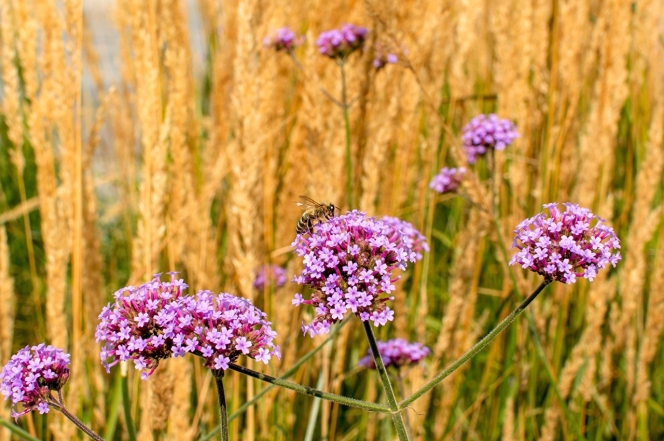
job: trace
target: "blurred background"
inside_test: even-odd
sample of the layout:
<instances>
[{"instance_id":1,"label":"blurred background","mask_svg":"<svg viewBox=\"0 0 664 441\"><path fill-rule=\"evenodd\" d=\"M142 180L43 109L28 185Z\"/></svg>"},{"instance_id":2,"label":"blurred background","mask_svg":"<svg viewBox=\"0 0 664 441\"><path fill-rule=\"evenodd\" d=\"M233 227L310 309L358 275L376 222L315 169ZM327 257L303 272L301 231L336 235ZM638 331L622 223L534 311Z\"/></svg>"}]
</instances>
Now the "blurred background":
<instances>
[{"instance_id":1,"label":"blurred background","mask_svg":"<svg viewBox=\"0 0 664 441\"><path fill-rule=\"evenodd\" d=\"M616 269L602 271L593 283L553 284L529 308L532 330L525 314L484 351L406 411L417 440L647 440L664 438L664 356L661 333L664 323L664 232L662 218L664 147L664 3L653 0L417 0L272 2L253 0L2 0L0 13L2 82L0 116L0 362L25 345L47 342L72 353L72 374L65 391L68 407L108 440L128 440L118 367L108 375L100 364L94 334L98 314L117 288L148 282L154 273L177 270L193 292L202 288L251 298L274 322L284 357L258 369L277 376L323 340L301 336L300 323L311 319L312 311L290 305L298 285L253 287L258 267L274 263L287 269L289 281L302 265L289 251L301 210L295 203L300 195L377 215L391 215L409 221L427 237L431 250L396 284L395 321L379 329L380 338L400 337L427 344L433 352L421 366L403 372L407 394L461 355L514 308L541 280L517 267L509 272L500 239L510 244L514 227L549 202L576 202L606 219L621 239L623 260ZM163 362L148 382L129 369L130 408L140 440L191 440L205 438L217 425L216 399L209 371L192 357ZM333 405L274 389L231 422L231 438L246 440L393 440L390 417ZM356 367L367 350L359 320L352 320L315 357L298 370L294 381L365 400L384 400L376 373ZM344 119L331 97L341 97L340 70L334 61L319 54L315 42L319 32L351 23L370 29L365 49L351 56L346 67L351 126L353 207L347 204ZM460 146L461 129L475 114L492 112L515 122L522 137L496 157L496 174L484 158L469 167ZM40 439L83 439L69 423L53 412L20 418L19 425ZM466 166L471 172L461 195L437 195L427 185L442 166ZM231 413L266 386L232 372L225 379ZM264 37L287 25L306 40L291 56L262 46ZM376 47L389 46L399 60L377 71L373 65ZM496 189L496 210L490 208L492 180ZM9 421L9 403L3 404L0 416ZM1 428L0 439L11 439L7 429Z\"/></svg>"}]
</instances>

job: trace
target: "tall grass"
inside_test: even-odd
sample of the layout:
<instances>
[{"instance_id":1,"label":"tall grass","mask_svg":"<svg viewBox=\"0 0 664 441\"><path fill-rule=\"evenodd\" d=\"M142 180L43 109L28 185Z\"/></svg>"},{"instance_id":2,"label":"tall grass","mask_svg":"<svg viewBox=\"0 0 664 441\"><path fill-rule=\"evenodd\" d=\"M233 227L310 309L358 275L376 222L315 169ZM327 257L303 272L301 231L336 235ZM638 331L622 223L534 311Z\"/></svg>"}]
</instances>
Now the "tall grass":
<instances>
[{"instance_id":1,"label":"tall grass","mask_svg":"<svg viewBox=\"0 0 664 441\"><path fill-rule=\"evenodd\" d=\"M97 315L117 288L146 281L155 272L176 270L194 290L226 291L255 300L275 324L284 357L264 369L275 376L320 342L302 337L298 326L308 313L289 305L295 288L254 290L254 270L263 263L280 263L294 275L299 265L288 250L301 212L294 202L300 194L378 215L390 214L410 221L427 236L432 251L397 285L394 322L380 330L380 338L396 336L425 342L433 351L423 367L407 371L404 389L412 391L474 344L539 283L519 269L509 274L496 229L507 239L518 222L551 201L580 203L607 219L622 239L624 262L592 283L556 284L532 306L533 334L525 315L475 358L407 411L416 438L421 440L648 439L664 438L664 352L662 342L664 240L662 222L664 147L664 52L660 1L494 1L347 1L277 2L199 0L193 9L181 1L116 0L111 7L119 50L114 84L104 83L99 43L93 40L81 1L5 0L0 11L2 79L0 145L0 362L27 344L47 341L73 353L72 378L67 388L68 407L108 439L126 439L118 372L104 373L93 336ZM217 424L211 376L196 359L164 362L150 381L128 372L132 414L140 439L199 439ZM231 437L246 440L300 440L312 425L312 439L379 440L392 438L390 419L323 402L319 411L311 398L273 390L231 422ZM347 206L344 124L340 110L326 94L341 97L339 68L317 52L314 42L318 33L345 22L367 26L372 37L402 46L397 64L374 71L371 45L347 63L355 208ZM435 196L427 186L442 165L468 166L459 144L459 130L474 114L494 112L517 123L522 138L496 158L494 176L488 161L479 160L465 189L483 209L459 197ZM295 375L296 381L362 399L383 401L375 374L355 368L367 348L356 319ZM301 66L285 55L262 49L262 37L284 24L307 36L307 43L294 54ZM67 440L75 436L67 424L53 414L23 418L19 423L35 437ZM266 386L231 372L226 379L230 413ZM192 50L193 35L205 42L203 58ZM201 28L188 27L191 14L200 18ZM485 215L495 209L498 222ZM3 427L0 439L10 439Z\"/></svg>"}]
</instances>

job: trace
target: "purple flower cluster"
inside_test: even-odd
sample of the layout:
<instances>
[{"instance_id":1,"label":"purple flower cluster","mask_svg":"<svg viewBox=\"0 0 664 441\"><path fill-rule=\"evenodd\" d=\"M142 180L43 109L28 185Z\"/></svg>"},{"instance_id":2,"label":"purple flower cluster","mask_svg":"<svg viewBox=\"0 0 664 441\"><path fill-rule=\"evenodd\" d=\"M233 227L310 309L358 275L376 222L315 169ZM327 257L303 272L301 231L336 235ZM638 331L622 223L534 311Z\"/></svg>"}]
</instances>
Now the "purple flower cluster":
<instances>
[{"instance_id":1,"label":"purple flower cluster","mask_svg":"<svg viewBox=\"0 0 664 441\"><path fill-rule=\"evenodd\" d=\"M204 357L206 368L227 370L229 362L235 362L240 355L245 355L267 364L272 356L280 358L280 348L272 343L277 334L271 329L271 323L266 320L267 315L247 300L226 293L214 294L208 291L200 291L194 296L185 296L180 299L180 313L177 319L176 334L173 339L174 356L181 356L188 352Z\"/></svg>"},{"instance_id":2,"label":"purple flower cluster","mask_svg":"<svg viewBox=\"0 0 664 441\"><path fill-rule=\"evenodd\" d=\"M503 150L509 145L519 136L515 126L510 120L497 118L499 117L494 114L485 115L481 114L471 120L463 129L462 141L469 163L474 164L477 158L487 153L488 149Z\"/></svg>"},{"instance_id":3,"label":"purple flower cluster","mask_svg":"<svg viewBox=\"0 0 664 441\"><path fill-rule=\"evenodd\" d=\"M180 314L178 302L187 286L182 280L176 280L175 273L171 273L171 282L162 282L158 273L152 281L137 287L129 286L116 291L114 295L115 303L104 307L98 318L100 321L96 329L96 341L105 343L99 356L107 371L114 365L121 361L133 360L136 368L142 371L141 375L144 380L157 368L159 360L170 358L173 352L173 339L177 333L176 317Z\"/></svg>"},{"instance_id":4,"label":"purple flower cluster","mask_svg":"<svg viewBox=\"0 0 664 441\"><path fill-rule=\"evenodd\" d=\"M321 33L316 41L320 53L331 58L344 60L354 51L362 47L366 38L368 31L366 28L361 27L350 24L344 24L341 29L335 29L327 31Z\"/></svg>"},{"instance_id":5,"label":"purple flower cluster","mask_svg":"<svg viewBox=\"0 0 664 441\"><path fill-rule=\"evenodd\" d=\"M521 222L514 231L516 236L511 246L520 250L510 261L510 265L519 264L523 267L539 274L548 279L570 284L575 282L577 278L582 276L591 282L596 276L598 271L610 263L614 268L621 259L619 251L620 243L612 228L603 224L604 220L595 215L589 210L570 203L564 203L565 211L560 211L557 202L543 205L548 212L542 212Z\"/></svg>"},{"instance_id":6,"label":"purple flower cluster","mask_svg":"<svg viewBox=\"0 0 664 441\"><path fill-rule=\"evenodd\" d=\"M422 234L410 223L395 217L385 216L379 220L400 232L404 243L408 247L409 251L408 259L412 262L417 261L422 259L422 252L428 252L429 248L426 237Z\"/></svg>"},{"instance_id":7,"label":"purple flower cluster","mask_svg":"<svg viewBox=\"0 0 664 441\"><path fill-rule=\"evenodd\" d=\"M464 167L454 168L443 167L437 175L432 180L429 187L441 194L455 192L460 185L466 170Z\"/></svg>"},{"instance_id":8,"label":"purple flower cluster","mask_svg":"<svg viewBox=\"0 0 664 441\"><path fill-rule=\"evenodd\" d=\"M305 300L301 294L296 294L292 302L295 306L302 304L313 305L316 315L312 323L302 325L303 332L312 336L329 332L330 325L339 322L349 311L358 315L362 321L372 320L377 327L393 320L394 312L385 303L392 298L389 293L395 290L394 282L399 279L391 274L396 269L405 270L408 261L415 261L415 253L405 242L400 231L383 222L358 211L352 211L329 220L319 225L312 234L298 235L293 243L296 254L303 257L304 267L301 274L292 280L296 283L310 287L313 291L310 300Z\"/></svg>"},{"instance_id":9,"label":"purple flower cluster","mask_svg":"<svg viewBox=\"0 0 664 441\"><path fill-rule=\"evenodd\" d=\"M263 46L266 48L270 48L279 51L292 52L294 49L302 44L304 40L303 36L298 37L289 27L283 27L278 29L270 36L265 37L263 41Z\"/></svg>"},{"instance_id":10,"label":"purple flower cluster","mask_svg":"<svg viewBox=\"0 0 664 441\"><path fill-rule=\"evenodd\" d=\"M277 265L262 265L258 271L253 285L257 289L261 291L265 288L266 284L273 285L278 288L284 285L287 279L287 274L285 269Z\"/></svg>"},{"instance_id":11,"label":"purple flower cluster","mask_svg":"<svg viewBox=\"0 0 664 441\"><path fill-rule=\"evenodd\" d=\"M265 314L246 300L224 293L217 295L202 290L195 296L186 296L181 292L188 287L183 281L175 279L175 273L171 273L171 282L162 282L157 274L151 282L140 286L123 288L115 293L115 303L104 308L99 317L100 322L96 330L96 341L105 343L100 354L101 361L107 369L121 361L133 360L136 369L141 371L141 377L145 379L152 374L162 359L181 356L188 352L204 357L205 365L214 369L226 369L229 362L235 361L241 353L266 363L272 355L279 355L279 349L271 343L275 335L265 318Z\"/></svg>"},{"instance_id":12,"label":"purple flower cluster","mask_svg":"<svg viewBox=\"0 0 664 441\"><path fill-rule=\"evenodd\" d=\"M0 376L1 384L0 388L7 401L11 395L12 403L12 410L11 415L15 419L36 409L42 414L49 412L48 402L51 392L60 390L68 380L69 374L70 355L59 349L41 344L33 347L27 346L14 355L4 367ZM15 406L21 402L24 409L17 413Z\"/></svg>"},{"instance_id":13,"label":"purple flower cluster","mask_svg":"<svg viewBox=\"0 0 664 441\"><path fill-rule=\"evenodd\" d=\"M398 368L419 363L423 358L430 354L430 349L422 344L417 342L412 343L400 338L395 338L385 342L381 341L376 342L385 367L392 366ZM359 360L358 365L363 368L374 369L376 368L375 362L370 347L366 356Z\"/></svg>"}]
</instances>

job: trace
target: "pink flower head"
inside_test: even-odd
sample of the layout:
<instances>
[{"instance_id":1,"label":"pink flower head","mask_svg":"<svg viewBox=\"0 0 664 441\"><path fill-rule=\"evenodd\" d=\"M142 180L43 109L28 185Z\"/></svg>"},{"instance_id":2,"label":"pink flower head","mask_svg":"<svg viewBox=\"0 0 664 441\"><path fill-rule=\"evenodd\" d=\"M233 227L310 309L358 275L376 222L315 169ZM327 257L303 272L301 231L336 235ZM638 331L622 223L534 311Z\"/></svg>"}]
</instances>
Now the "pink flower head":
<instances>
[{"instance_id":1,"label":"pink flower head","mask_svg":"<svg viewBox=\"0 0 664 441\"><path fill-rule=\"evenodd\" d=\"M121 361L133 360L136 369L141 370L141 376L144 380L157 368L159 360L171 357L174 339L178 337L177 333L181 312L178 308L178 302L187 286L182 280L176 280L175 273L170 273L172 281L162 282L158 273L152 281L137 287L130 286L119 290L114 294L115 302L105 307L99 316L100 321L96 329L96 341L104 344L99 356L108 373L111 367Z\"/></svg>"},{"instance_id":2,"label":"pink flower head","mask_svg":"<svg viewBox=\"0 0 664 441\"><path fill-rule=\"evenodd\" d=\"M396 269L405 270L409 260L414 261L414 252L406 243L400 230L356 210L330 219L319 225L312 234L298 235L292 245L299 256L303 257L304 267L301 274L292 280L296 283L310 287L313 292L310 300L304 300L301 295L296 295L293 303L314 306L316 316L311 324L303 324L302 331L312 336L329 332L330 325L338 322L349 312L357 314L362 321L372 320L376 326L385 324L393 319L393 311L385 304L393 298L389 293L395 289L394 284L398 278L392 274Z\"/></svg>"},{"instance_id":3,"label":"pink flower head","mask_svg":"<svg viewBox=\"0 0 664 441\"><path fill-rule=\"evenodd\" d=\"M321 33L316 41L320 53L334 59L344 60L352 53L363 46L368 32L366 28L361 27L350 24L344 24L341 29L335 29L327 31Z\"/></svg>"},{"instance_id":4,"label":"pink flower head","mask_svg":"<svg viewBox=\"0 0 664 441\"><path fill-rule=\"evenodd\" d=\"M267 364L272 356L280 358L280 348L273 343L276 333L272 330L270 322L266 320L266 313L254 306L251 301L225 293L215 294L208 291L200 291L194 296L181 297L178 302L181 313L180 325L177 330L178 340L173 349L174 356L180 356L188 352L203 357L205 361L204 365L211 369L227 369L229 363L235 362L240 355L245 355Z\"/></svg>"},{"instance_id":5,"label":"pink flower head","mask_svg":"<svg viewBox=\"0 0 664 441\"><path fill-rule=\"evenodd\" d=\"M425 236L418 231L411 223L397 218L396 217L384 216L380 220L401 233L403 241L410 251L408 258L411 263L422 259L422 252L428 252L429 248Z\"/></svg>"},{"instance_id":6,"label":"pink flower head","mask_svg":"<svg viewBox=\"0 0 664 441\"><path fill-rule=\"evenodd\" d=\"M519 135L514 125L510 120L497 118L499 117L494 114L485 115L481 114L471 120L463 129L462 142L468 158L468 162L472 164L476 162L477 157L482 156L488 152L488 149L503 150L515 140Z\"/></svg>"},{"instance_id":7,"label":"pink flower head","mask_svg":"<svg viewBox=\"0 0 664 441\"><path fill-rule=\"evenodd\" d=\"M304 36L298 36L288 27L283 27L278 29L270 36L264 38L263 43L263 47L273 49L276 51L292 52L297 47L301 45L304 41Z\"/></svg>"},{"instance_id":8,"label":"pink flower head","mask_svg":"<svg viewBox=\"0 0 664 441\"><path fill-rule=\"evenodd\" d=\"M434 177L429 186L431 188L441 194L455 192L460 185L466 170L464 167L456 168L443 167L438 174Z\"/></svg>"},{"instance_id":9,"label":"pink flower head","mask_svg":"<svg viewBox=\"0 0 664 441\"><path fill-rule=\"evenodd\" d=\"M381 341L376 342L385 367L392 366L398 369L403 366L407 366L417 364L425 357L430 354L430 349L423 344L415 342L411 343L401 338L395 338L385 342ZM376 369L375 361L371 352L371 348L368 348L366 356L359 360L358 365L363 368Z\"/></svg>"},{"instance_id":10,"label":"pink flower head","mask_svg":"<svg viewBox=\"0 0 664 441\"><path fill-rule=\"evenodd\" d=\"M35 409L42 414L49 412L48 402L52 391L59 391L69 379L69 373L70 355L59 349L42 344L32 347L27 346L14 355L4 367L0 376L1 384L0 388L6 400L12 398L12 409L11 416L17 419ZM23 407L22 411L17 411L15 406L20 403Z\"/></svg>"},{"instance_id":11,"label":"pink flower head","mask_svg":"<svg viewBox=\"0 0 664 441\"><path fill-rule=\"evenodd\" d=\"M254 287L261 292L265 287L266 283L269 285L274 285L275 288L279 288L285 284L287 279L287 274L285 269L277 265L262 265L260 268L254 281Z\"/></svg>"},{"instance_id":12,"label":"pink flower head","mask_svg":"<svg viewBox=\"0 0 664 441\"><path fill-rule=\"evenodd\" d=\"M539 274L550 280L554 280L569 284L574 283L578 277L583 277L591 281L595 278L598 271L610 264L614 267L621 258L619 251L621 243L611 227L604 225L605 221L588 210L575 204L565 203L565 211L560 211L557 202L542 206L547 210L523 221L514 230L516 236L512 244L512 248L518 248L519 252L510 259L510 265L519 264L523 267Z\"/></svg>"}]
</instances>

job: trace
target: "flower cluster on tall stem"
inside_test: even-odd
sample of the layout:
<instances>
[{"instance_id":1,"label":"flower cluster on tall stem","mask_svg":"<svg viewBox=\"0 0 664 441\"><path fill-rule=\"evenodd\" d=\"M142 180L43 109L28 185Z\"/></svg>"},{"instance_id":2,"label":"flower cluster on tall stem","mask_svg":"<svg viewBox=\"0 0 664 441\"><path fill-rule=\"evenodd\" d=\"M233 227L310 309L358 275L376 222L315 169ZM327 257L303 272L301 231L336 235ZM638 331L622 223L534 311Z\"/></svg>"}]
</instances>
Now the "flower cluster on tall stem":
<instances>
[{"instance_id":1,"label":"flower cluster on tall stem","mask_svg":"<svg viewBox=\"0 0 664 441\"><path fill-rule=\"evenodd\" d=\"M293 243L296 254L303 257L304 267L301 274L295 277L293 281L312 290L311 299L305 300L301 294L296 294L293 305L307 304L314 307L316 316L311 324L302 324L302 331L312 336L329 332L330 325L339 322L349 312L357 314L363 322L370 320L377 326L385 324L393 319L394 313L386 303L394 298L389 294L395 289L394 284L399 278L392 273L397 269L405 270L408 262L416 259L415 255L403 239L402 233L386 223L366 215L359 211L352 211L329 220L317 226L312 234L298 235Z\"/></svg>"},{"instance_id":2,"label":"flower cluster on tall stem","mask_svg":"<svg viewBox=\"0 0 664 441\"><path fill-rule=\"evenodd\" d=\"M296 47L300 46L304 41L304 36L298 36L288 27L282 27L274 31L271 35L264 38L263 45L266 48L272 49L278 52L283 51L283 52L292 53Z\"/></svg>"},{"instance_id":3,"label":"flower cluster on tall stem","mask_svg":"<svg viewBox=\"0 0 664 441\"><path fill-rule=\"evenodd\" d=\"M408 257L408 261L413 262L421 260L423 256L422 253L429 251L429 246L424 235L414 227L411 223L392 216L385 216L380 219L380 221L397 230L401 235L404 243L410 251Z\"/></svg>"},{"instance_id":4,"label":"flower cluster on tall stem","mask_svg":"<svg viewBox=\"0 0 664 441\"><path fill-rule=\"evenodd\" d=\"M322 32L319 36L316 41L320 53L333 59L344 60L352 53L361 48L364 44L368 31L366 28L349 24L344 24L341 28Z\"/></svg>"},{"instance_id":5,"label":"flower cluster on tall stem","mask_svg":"<svg viewBox=\"0 0 664 441\"><path fill-rule=\"evenodd\" d=\"M256 307L248 300L225 293L215 294L208 291L200 291L194 296L184 296L179 300L180 308L179 327L177 336L179 344L175 356L183 355L187 352L201 356L205 361L204 366L216 370L227 370L230 362L235 362L240 355L244 355L267 364L273 355L280 359L280 349L273 342L276 335L266 318L267 314Z\"/></svg>"},{"instance_id":6,"label":"flower cluster on tall stem","mask_svg":"<svg viewBox=\"0 0 664 441\"><path fill-rule=\"evenodd\" d=\"M12 408L11 417L17 418L28 413L33 410L38 410L41 414L48 413L51 399L51 392L58 391L65 385L69 378L70 355L61 350L49 345L42 344L31 347L27 346L14 355L4 367L0 375L1 385L1 390L6 399L12 398ZM16 407L19 403L23 406L23 410L17 411Z\"/></svg>"},{"instance_id":7,"label":"flower cluster on tall stem","mask_svg":"<svg viewBox=\"0 0 664 441\"><path fill-rule=\"evenodd\" d=\"M463 129L462 142L469 163L474 164L478 157L485 155L490 150L503 150L515 140L519 135L514 124L509 120L500 118L494 114L485 115L481 114L473 118Z\"/></svg>"},{"instance_id":8,"label":"flower cluster on tall stem","mask_svg":"<svg viewBox=\"0 0 664 441\"><path fill-rule=\"evenodd\" d=\"M431 353L430 349L421 343L415 342L409 342L404 339L398 338L385 341L377 341L377 346L385 367L393 366L395 368L417 364L425 357ZM365 368L372 369L376 369L375 360L370 347L366 356L359 360L358 365Z\"/></svg>"},{"instance_id":9,"label":"flower cluster on tall stem","mask_svg":"<svg viewBox=\"0 0 664 441\"><path fill-rule=\"evenodd\" d=\"M149 283L140 286L123 288L116 293L115 303L104 308L99 317L100 321L96 333L97 341L104 343L100 356L107 369L120 361L133 360L135 367L142 372L141 377L145 379L154 372L160 360L172 357L178 357L190 353L203 357L206 366L212 369L227 369L229 364L243 354L266 363L274 356L280 356L278 347L272 343L275 335L263 313L249 301L226 293L214 294L208 291L201 291L192 297L181 293L188 286L171 274L171 282L162 282L158 275Z\"/></svg>"},{"instance_id":10,"label":"flower cluster on tall stem","mask_svg":"<svg viewBox=\"0 0 664 441\"><path fill-rule=\"evenodd\" d=\"M188 286L181 280L177 280L174 273L170 273L171 281L160 281L160 274L155 275L153 280L137 287L129 286L116 291L114 295L115 302L103 308L96 331L96 341L104 344L100 353L100 359L109 373L112 366L122 361L132 360L137 370L141 370L141 377L145 379L154 372L160 360L170 358L173 353L173 347L180 343L177 339L179 323L178 319L181 314L179 300Z\"/></svg>"},{"instance_id":11,"label":"flower cluster on tall stem","mask_svg":"<svg viewBox=\"0 0 664 441\"><path fill-rule=\"evenodd\" d=\"M456 191L460 185L466 172L465 167L453 168L443 167L437 175L432 180L429 185L430 188L441 194L451 193Z\"/></svg>"},{"instance_id":12,"label":"flower cluster on tall stem","mask_svg":"<svg viewBox=\"0 0 664 441\"><path fill-rule=\"evenodd\" d=\"M612 228L604 224L604 220L594 214L589 210L570 203L563 204L565 208L562 212L556 202L542 206L546 211L524 220L515 229L516 236L511 246L520 250L510 261L510 265L519 264L524 268L542 275L545 279L558 281L569 284L574 283L578 277L583 277L591 281L596 277L597 271L610 264L614 266L622 259L619 252L620 242Z\"/></svg>"}]
</instances>

